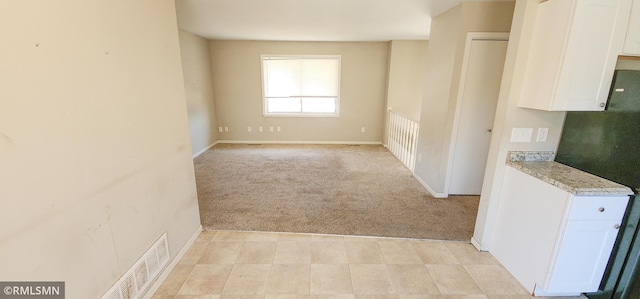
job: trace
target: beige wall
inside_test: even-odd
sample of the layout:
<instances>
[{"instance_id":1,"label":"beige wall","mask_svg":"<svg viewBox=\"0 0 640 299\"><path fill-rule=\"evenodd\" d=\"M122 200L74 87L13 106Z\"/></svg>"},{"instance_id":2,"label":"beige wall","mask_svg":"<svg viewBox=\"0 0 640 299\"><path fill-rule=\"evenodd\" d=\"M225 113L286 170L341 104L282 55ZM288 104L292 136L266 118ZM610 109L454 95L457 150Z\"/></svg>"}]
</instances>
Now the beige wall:
<instances>
[{"instance_id":1,"label":"beige wall","mask_svg":"<svg viewBox=\"0 0 640 299\"><path fill-rule=\"evenodd\" d=\"M521 96L524 69L526 64L538 0L517 0L514 15L514 19L507 54L494 125L491 144L473 240L481 249L490 250L494 225L494 221L501 195L507 152L515 150L542 150L555 151L559 141L565 114L564 112L551 112L521 108L517 104ZM516 143L510 142L512 128L533 128L536 133L538 128L549 128L548 138L546 142Z\"/></svg>"},{"instance_id":2,"label":"beige wall","mask_svg":"<svg viewBox=\"0 0 640 299\"><path fill-rule=\"evenodd\" d=\"M458 90L462 69L467 32L509 32L511 25L514 6L514 2L465 2L432 19L431 35L427 57L427 68L420 120L420 133L417 148L419 158L416 162L415 175L436 195L445 196L445 184L447 173L450 146L453 132L453 124L458 95Z\"/></svg>"},{"instance_id":3,"label":"beige wall","mask_svg":"<svg viewBox=\"0 0 640 299\"><path fill-rule=\"evenodd\" d=\"M387 107L407 117L416 121L420 121L420 112L426 69L426 62L428 41L412 40L395 40L390 42L389 72L387 98Z\"/></svg>"},{"instance_id":4,"label":"beige wall","mask_svg":"<svg viewBox=\"0 0 640 299\"><path fill-rule=\"evenodd\" d=\"M427 64L421 110L420 123L420 129L417 147L418 157L415 166L414 174L430 187L432 192L444 192L444 174L440 173L441 159L444 159L442 149L445 138L446 116L452 83L458 38L462 30L460 18L462 5L459 5L432 19L429 47L427 54Z\"/></svg>"},{"instance_id":5,"label":"beige wall","mask_svg":"<svg viewBox=\"0 0 640 299\"><path fill-rule=\"evenodd\" d=\"M244 141L282 142L351 142L362 143L373 142L378 143L382 141L384 121L387 76L388 42L275 42L253 41L232 41L210 40L214 94L218 125L229 127L229 132L219 134L219 140ZM340 117L303 118L291 117L263 117L261 70L260 54L284 55L307 54L336 54L342 56L341 91ZM263 126L264 132L258 132L258 126ZM252 126L252 133L247 132L247 126ZM269 132L269 126L274 126L274 132ZM277 126L281 126L281 132L275 132ZM361 134L361 127L365 127L366 132Z\"/></svg>"},{"instance_id":6,"label":"beige wall","mask_svg":"<svg viewBox=\"0 0 640 299\"><path fill-rule=\"evenodd\" d=\"M40 1L7 0L0 3L0 37L2 41L0 64L0 209L0 281L66 281L66 298L98 298L166 231L172 257L200 227L189 136L174 3L170 0L144 1L115 0L85 1L80 0Z\"/></svg>"},{"instance_id":7,"label":"beige wall","mask_svg":"<svg viewBox=\"0 0 640 299\"><path fill-rule=\"evenodd\" d=\"M180 47L182 60L182 64L189 122L189 129L191 140L191 150L194 155L200 153L218 140L218 132L214 105L209 44L208 40L183 30L179 30Z\"/></svg>"}]
</instances>

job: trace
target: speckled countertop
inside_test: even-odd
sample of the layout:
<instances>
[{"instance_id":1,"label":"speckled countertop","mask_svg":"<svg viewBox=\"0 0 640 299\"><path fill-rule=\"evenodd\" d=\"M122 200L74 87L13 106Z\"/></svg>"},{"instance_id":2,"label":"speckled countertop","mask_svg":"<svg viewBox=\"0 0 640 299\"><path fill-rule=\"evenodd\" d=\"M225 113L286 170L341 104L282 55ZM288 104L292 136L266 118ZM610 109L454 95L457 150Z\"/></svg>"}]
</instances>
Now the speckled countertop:
<instances>
[{"instance_id":1,"label":"speckled countertop","mask_svg":"<svg viewBox=\"0 0 640 299\"><path fill-rule=\"evenodd\" d=\"M633 194L632 190L628 187L599 177L554 161L554 152L509 152L507 160L507 165L526 173L570 193L578 195L628 195Z\"/></svg>"}]
</instances>

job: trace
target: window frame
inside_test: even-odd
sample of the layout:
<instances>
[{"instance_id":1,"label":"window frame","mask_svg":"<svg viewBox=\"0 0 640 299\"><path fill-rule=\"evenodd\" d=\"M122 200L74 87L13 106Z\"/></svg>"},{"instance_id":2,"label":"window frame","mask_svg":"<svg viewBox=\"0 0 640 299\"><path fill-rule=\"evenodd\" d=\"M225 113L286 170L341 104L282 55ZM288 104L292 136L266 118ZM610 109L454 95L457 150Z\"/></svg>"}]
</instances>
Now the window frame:
<instances>
[{"instance_id":1,"label":"window frame","mask_svg":"<svg viewBox=\"0 0 640 299\"><path fill-rule=\"evenodd\" d=\"M336 117L340 117L341 91L341 76L342 72L341 55L288 55L278 54L274 55L262 54L260 57L261 81L262 105L263 117ZM336 77L337 96L335 98L335 112L330 113L312 112L286 112L268 113L267 100L265 89L266 84L265 80L264 57L277 57L297 59L336 59L338 66ZM316 98L322 96L309 96L305 98ZM300 96L301 99L306 97Z\"/></svg>"}]
</instances>

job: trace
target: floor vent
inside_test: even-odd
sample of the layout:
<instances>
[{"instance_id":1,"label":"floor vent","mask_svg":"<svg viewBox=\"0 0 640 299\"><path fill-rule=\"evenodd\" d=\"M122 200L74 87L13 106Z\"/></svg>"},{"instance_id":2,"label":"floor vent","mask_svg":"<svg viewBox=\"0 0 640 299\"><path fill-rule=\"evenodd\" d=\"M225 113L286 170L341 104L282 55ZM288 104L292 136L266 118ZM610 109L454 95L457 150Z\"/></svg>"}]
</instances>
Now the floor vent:
<instances>
[{"instance_id":1,"label":"floor vent","mask_svg":"<svg viewBox=\"0 0 640 299\"><path fill-rule=\"evenodd\" d=\"M161 271L169 263L169 255L166 234L165 232L155 243L121 278L101 299L134 299L141 298L154 279L158 277Z\"/></svg>"}]
</instances>

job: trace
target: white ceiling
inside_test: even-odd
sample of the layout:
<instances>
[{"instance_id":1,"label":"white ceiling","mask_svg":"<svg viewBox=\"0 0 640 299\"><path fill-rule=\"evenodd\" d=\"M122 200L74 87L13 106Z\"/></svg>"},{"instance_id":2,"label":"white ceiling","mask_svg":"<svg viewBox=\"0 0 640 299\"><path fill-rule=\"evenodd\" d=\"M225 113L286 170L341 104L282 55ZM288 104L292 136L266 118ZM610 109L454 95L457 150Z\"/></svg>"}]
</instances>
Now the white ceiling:
<instances>
[{"instance_id":1,"label":"white ceiling","mask_svg":"<svg viewBox=\"0 0 640 299\"><path fill-rule=\"evenodd\" d=\"M185 30L209 39L272 40L283 41L383 41L403 39L428 39L430 30L431 18L464 1L464 0L175 0L179 27ZM465 0L467 1L489 1L491 0ZM500 1L514 1L512 0L496 0Z\"/></svg>"}]
</instances>

